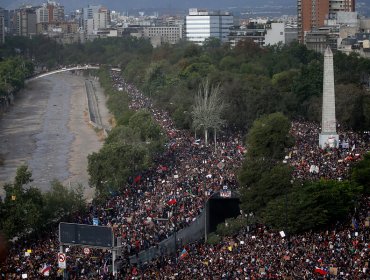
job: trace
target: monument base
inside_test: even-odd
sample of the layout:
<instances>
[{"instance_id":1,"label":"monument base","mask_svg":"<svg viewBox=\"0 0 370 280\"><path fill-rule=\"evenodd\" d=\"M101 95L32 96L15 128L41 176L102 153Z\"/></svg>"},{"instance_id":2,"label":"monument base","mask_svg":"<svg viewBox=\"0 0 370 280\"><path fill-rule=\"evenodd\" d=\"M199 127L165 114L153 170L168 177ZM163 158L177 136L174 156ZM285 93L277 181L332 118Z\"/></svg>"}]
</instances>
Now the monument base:
<instances>
[{"instance_id":1,"label":"monument base","mask_svg":"<svg viewBox=\"0 0 370 280\"><path fill-rule=\"evenodd\" d=\"M335 133L320 133L319 138L319 144L320 148L338 148L339 146L339 135L334 132Z\"/></svg>"}]
</instances>

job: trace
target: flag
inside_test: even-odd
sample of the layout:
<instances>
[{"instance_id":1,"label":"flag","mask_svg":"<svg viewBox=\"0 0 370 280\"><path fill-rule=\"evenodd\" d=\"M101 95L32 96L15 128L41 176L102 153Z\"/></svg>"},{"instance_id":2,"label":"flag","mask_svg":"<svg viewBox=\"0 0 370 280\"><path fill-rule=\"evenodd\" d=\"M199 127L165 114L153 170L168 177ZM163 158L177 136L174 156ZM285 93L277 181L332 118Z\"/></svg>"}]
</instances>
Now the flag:
<instances>
[{"instance_id":1,"label":"flag","mask_svg":"<svg viewBox=\"0 0 370 280\"><path fill-rule=\"evenodd\" d=\"M48 265L45 264L41 271L41 274L45 276L49 276L51 268L51 267L52 266Z\"/></svg>"},{"instance_id":2,"label":"flag","mask_svg":"<svg viewBox=\"0 0 370 280\"><path fill-rule=\"evenodd\" d=\"M141 175L139 175L134 178L134 183L137 184L135 183L140 183L141 179Z\"/></svg>"},{"instance_id":3,"label":"flag","mask_svg":"<svg viewBox=\"0 0 370 280\"><path fill-rule=\"evenodd\" d=\"M186 249L184 248L181 253L179 257L180 259L184 259L185 258L189 255Z\"/></svg>"},{"instance_id":4,"label":"flag","mask_svg":"<svg viewBox=\"0 0 370 280\"><path fill-rule=\"evenodd\" d=\"M179 213L183 213L185 209L185 208L184 204L182 204L179 211L181 212Z\"/></svg>"},{"instance_id":5,"label":"flag","mask_svg":"<svg viewBox=\"0 0 370 280\"><path fill-rule=\"evenodd\" d=\"M132 272L131 271L132 275L136 276L137 274L138 276L138 272L136 267L133 267Z\"/></svg>"},{"instance_id":6,"label":"flag","mask_svg":"<svg viewBox=\"0 0 370 280\"><path fill-rule=\"evenodd\" d=\"M228 250L231 251L232 251L233 247L232 246L228 246Z\"/></svg>"},{"instance_id":7,"label":"flag","mask_svg":"<svg viewBox=\"0 0 370 280\"><path fill-rule=\"evenodd\" d=\"M177 202L175 198L170 199L167 203L169 204L167 205L175 205Z\"/></svg>"},{"instance_id":8,"label":"flag","mask_svg":"<svg viewBox=\"0 0 370 280\"><path fill-rule=\"evenodd\" d=\"M109 271L108 264L108 260L106 260L103 267L103 274L107 274Z\"/></svg>"},{"instance_id":9,"label":"flag","mask_svg":"<svg viewBox=\"0 0 370 280\"><path fill-rule=\"evenodd\" d=\"M320 267L315 267L315 268L314 272L320 274L321 275L325 275L329 273L324 269Z\"/></svg>"}]
</instances>

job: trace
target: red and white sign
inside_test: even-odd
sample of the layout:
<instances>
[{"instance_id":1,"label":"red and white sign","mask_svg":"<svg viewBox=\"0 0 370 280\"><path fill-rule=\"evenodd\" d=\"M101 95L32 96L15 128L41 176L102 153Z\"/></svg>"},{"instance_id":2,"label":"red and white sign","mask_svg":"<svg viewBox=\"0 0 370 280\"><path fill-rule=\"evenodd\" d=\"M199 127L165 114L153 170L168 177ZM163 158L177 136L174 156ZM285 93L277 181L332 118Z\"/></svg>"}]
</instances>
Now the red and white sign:
<instances>
[{"instance_id":1,"label":"red and white sign","mask_svg":"<svg viewBox=\"0 0 370 280\"><path fill-rule=\"evenodd\" d=\"M83 249L83 251L85 255L89 255L90 253L90 249L86 247Z\"/></svg>"},{"instance_id":2,"label":"red and white sign","mask_svg":"<svg viewBox=\"0 0 370 280\"><path fill-rule=\"evenodd\" d=\"M58 253L58 264L59 268L66 269L66 254L64 253Z\"/></svg>"}]
</instances>

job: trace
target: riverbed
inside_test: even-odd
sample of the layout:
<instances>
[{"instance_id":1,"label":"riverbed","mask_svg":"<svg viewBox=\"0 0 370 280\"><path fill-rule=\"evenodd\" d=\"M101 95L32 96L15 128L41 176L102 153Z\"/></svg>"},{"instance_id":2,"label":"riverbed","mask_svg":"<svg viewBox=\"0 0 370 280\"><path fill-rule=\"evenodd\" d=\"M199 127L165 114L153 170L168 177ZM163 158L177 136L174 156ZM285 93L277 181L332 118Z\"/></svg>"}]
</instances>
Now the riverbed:
<instances>
[{"instance_id":1,"label":"riverbed","mask_svg":"<svg viewBox=\"0 0 370 280\"><path fill-rule=\"evenodd\" d=\"M103 138L89 123L89 118L85 84L85 77L67 73L53 75L29 82L24 90L18 93L15 99L15 104L10 107L7 112L0 117L0 156L4 159L3 164L0 168L0 186L8 182L13 182L17 167L23 164L27 164L32 172L33 185L44 191L50 190L50 182L55 179L69 186L83 185L85 189L85 195L89 200L93 195L93 190L88 185L87 160L88 155L99 150L103 143ZM107 125L110 116L105 105L106 101L104 94L96 81L97 87L97 100L102 121ZM0 196L4 194L3 188L0 187Z\"/></svg>"}]
</instances>

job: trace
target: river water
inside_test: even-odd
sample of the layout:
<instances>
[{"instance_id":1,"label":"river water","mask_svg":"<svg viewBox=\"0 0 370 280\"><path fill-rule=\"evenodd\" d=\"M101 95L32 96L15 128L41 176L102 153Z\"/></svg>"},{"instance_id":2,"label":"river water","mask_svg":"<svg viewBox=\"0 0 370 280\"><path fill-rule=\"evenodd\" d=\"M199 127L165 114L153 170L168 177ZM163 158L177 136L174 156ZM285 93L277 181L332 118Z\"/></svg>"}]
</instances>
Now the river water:
<instances>
[{"instance_id":1,"label":"river water","mask_svg":"<svg viewBox=\"0 0 370 280\"><path fill-rule=\"evenodd\" d=\"M24 90L16 95L15 104L9 108L7 112L0 117L0 155L4 160L4 164L0 168L0 186L13 181L17 167L23 164L27 164L32 172L33 184L43 191L50 189L50 182L54 179L69 185L80 183L86 187L86 193L90 193L88 185L87 160L88 154L99 150L102 145L102 138L89 124L85 82L85 77L69 74L57 74L29 82ZM103 113L102 119L106 121L109 117L105 104L105 97L98 85L98 105ZM0 188L0 195L4 195L3 188Z\"/></svg>"}]
</instances>

